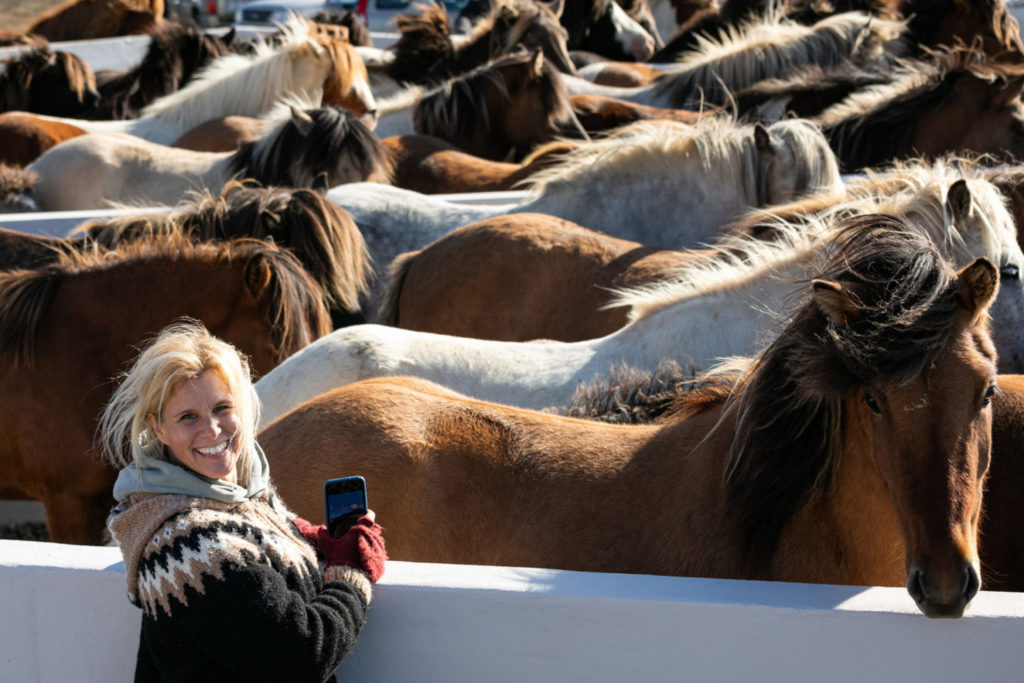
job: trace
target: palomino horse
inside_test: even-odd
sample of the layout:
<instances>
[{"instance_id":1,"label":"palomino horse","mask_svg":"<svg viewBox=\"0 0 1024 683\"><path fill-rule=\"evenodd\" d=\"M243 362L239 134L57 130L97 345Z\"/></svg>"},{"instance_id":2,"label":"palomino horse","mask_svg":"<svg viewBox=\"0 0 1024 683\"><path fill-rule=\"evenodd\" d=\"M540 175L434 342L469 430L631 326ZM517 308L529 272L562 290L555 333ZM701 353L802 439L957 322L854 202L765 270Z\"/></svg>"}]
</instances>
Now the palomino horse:
<instances>
[{"instance_id":1,"label":"palomino horse","mask_svg":"<svg viewBox=\"0 0 1024 683\"><path fill-rule=\"evenodd\" d=\"M726 104L729 93L743 89L765 79L782 77L793 70L812 64L827 67L851 61L861 65L873 64L884 57L884 44L898 39L904 23L883 20L855 12L828 17L810 28L784 20L748 22L738 31L716 40L704 39L699 49L648 85L631 88L596 85L582 78L565 77L570 94L598 94L656 107L696 110L709 105L717 106Z\"/></svg>"},{"instance_id":2,"label":"palomino horse","mask_svg":"<svg viewBox=\"0 0 1024 683\"><path fill-rule=\"evenodd\" d=\"M141 110L155 100L176 91L191 80L194 74L213 60L226 54L235 34L233 28L222 38L210 33L203 33L194 25L168 22L151 34L149 46L141 61L131 69L120 72L110 71L97 74L99 101L83 115L86 119L133 119L138 117Z\"/></svg>"},{"instance_id":3,"label":"palomino horse","mask_svg":"<svg viewBox=\"0 0 1024 683\"><path fill-rule=\"evenodd\" d=\"M574 119L558 72L544 60L543 53L537 51L531 54L519 52L502 58L431 89L411 86L393 97L380 102L380 116L375 132L381 139L397 135L420 134L431 135L456 145L465 151L488 159L505 161L521 159L537 145L550 141L558 136L576 133L576 137L586 137Z\"/></svg>"},{"instance_id":4,"label":"palomino horse","mask_svg":"<svg viewBox=\"0 0 1024 683\"><path fill-rule=\"evenodd\" d=\"M383 147L390 152L394 165L391 183L395 186L420 193L455 193L512 190L541 170L555 163L564 154L576 147L574 142L555 142L540 146L520 163L492 161L463 152L453 145L431 136L415 135L403 135L382 139Z\"/></svg>"},{"instance_id":5,"label":"palomino horse","mask_svg":"<svg viewBox=\"0 0 1024 683\"><path fill-rule=\"evenodd\" d=\"M878 86L853 94L816 117L830 141L844 169L850 171L878 166L893 160L915 156L936 157L949 152L983 154L1007 161L1024 158L1024 105L1020 100L1024 87L1024 65L995 63L978 50L955 49L935 54L929 61L909 61L898 71L892 84Z\"/></svg>"},{"instance_id":6,"label":"palomino horse","mask_svg":"<svg viewBox=\"0 0 1024 683\"><path fill-rule=\"evenodd\" d=\"M366 381L317 396L259 433L283 499L302 516L320 515L319 484L340 471L365 476L379 520L387 525L389 556L398 560L868 585L905 585L923 613L931 617L959 617L979 589L978 527L989 452L996 371L985 311L999 287L997 270L983 258L955 273L927 238L891 217L857 216L840 234L834 253L777 339L756 357L733 391L706 390L692 405L691 414L664 425L609 425L485 403L411 377Z\"/></svg>"},{"instance_id":7,"label":"palomino horse","mask_svg":"<svg viewBox=\"0 0 1024 683\"><path fill-rule=\"evenodd\" d=\"M768 127L740 124L722 117L706 117L693 127L668 121L642 122L623 129L614 137L582 145L531 178L532 199L517 205L474 206L460 205L382 185L358 183L337 187L328 192L328 198L348 210L363 233L378 271L382 275L398 253L419 249L459 226L504 213L536 212L561 217L586 227L653 246L684 247L710 240L726 222L749 208L781 203L823 189L839 189L842 183L832 153L817 127L799 119L780 121Z\"/></svg>"},{"instance_id":8,"label":"palomino horse","mask_svg":"<svg viewBox=\"0 0 1024 683\"><path fill-rule=\"evenodd\" d=\"M809 216L796 225L780 221L773 240L738 238L720 242L716 257L685 268L672 280L655 283L636 292L622 292L620 302L632 307L630 324L604 337L571 343L502 342L411 331L376 325L357 325L332 333L281 365L257 383L267 422L316 395L334 387L381 375L417 375L480 399L537 409L567 405L576 388L620 365L653 372L666 359L705 370L723 357L752 354L777 331L778 312L786 309L795 286L814 274L833 237L834 215ZM986 181L947 167L906 179L911 190L866 206L887 207L929 234L954 263L963 264L983 255L991 258L1005 273L1018 273L1024 256L1016 242L1016 229L999 193ZM992 310L1001 368L1011 372L1024 366L1024 282L1007 277Z\"/></svg>"},{"instance_id":9,"label":"palomino horse","mask_svg":"<svg viewBox=\"0 0 1024 683\"><path fill-rule=\"evenodd\" d=\"M100 543L103 539L105 518L112 504L111 489L116 473L91 453L96 419L114 387L114 379L145 341L177 317L188 316L204 321L213 332L249 354L258 373L265 371L328 330L329 323L319 290L292 255L260 240L194 244L179 238L135 243L110 253L67 252L55 263L38 269L0 274L0 387L8 407L3 412L0 447L0 497L43 501L52 540L61 542Z\"/></svg>"},{"instance_id":10,"label":"palomino horse","mask_svg":"<svg viewBox=\"0 0 1024 683\"><path fill-rule=\"evenodd\" d=\"M39 16L27 31L29 35L41 36L52 42L84 40L131 34L150 33L163 23L164 0L69 0L59 6Z\"/></svg>"},{"instance_id":11,"label":"palomino horse","mask_svg":"<svg viewBox=\"0 0 1024 683\"><path fill-rule=\"evenodd\" d=\"M25 169L37 177L33 197L42 211L104 208L114 204L141 205L175 205L187 192L205 189L215 193L234 176L263 184L312 188L322 191L342 183L358 181L390 181L390 158L370 129L349 112L333 107L306 110L290 109L262 138L233 152L196 152L156 144L132 136L96 133L80 136L54 147Z\"/></svg>"},{"instance_id":12,"label":"palomino horse","mask_svg":"<svg viewBox=\"0 0 1024 683\"><path fill-rule=\"evenodd\" d=\"M368 111L375 108L363 68L350 45L310 38L308 24L302 19L294 19L283 27L280 47L273 47L265 41L257 41L251 54L229 54L213 61L186 86L149 104L136 121L96 121L38 116L41 121L59 122L85 132L127 133L160 144L168 145L199 124L215 118L231 115L259 116L272 110L287 94L334 106L355 92ZM12 142L4 136L0 141L0 150Z\"/></svg>"},{"instance_id":13,"label":"palomino horse","mask_svg":"<svg viewBox=\"0 0 1024 683\"><path fill-rule=\"evenodd\" d=\"M92 70L81 57L67 52L51 52L47 47L39 47L17 57L5 60L0 66L0 112L19 110L57 116L77 116L91 109L99 99L96 81Z\"/></svg>"}]
</instances>

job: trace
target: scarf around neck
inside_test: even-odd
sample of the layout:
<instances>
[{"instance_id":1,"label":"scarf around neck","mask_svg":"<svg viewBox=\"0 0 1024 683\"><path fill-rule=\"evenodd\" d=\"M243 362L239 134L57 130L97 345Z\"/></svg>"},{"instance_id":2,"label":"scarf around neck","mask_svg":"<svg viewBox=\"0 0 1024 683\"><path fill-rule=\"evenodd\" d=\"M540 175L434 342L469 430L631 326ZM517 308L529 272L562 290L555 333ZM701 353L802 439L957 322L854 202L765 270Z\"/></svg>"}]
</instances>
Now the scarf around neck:
<instances>
[{"instance_id":1,"label":"scarf around neck","mask_svg":"<svg viewBox=\"0 0 1024 683\"><path fill-rule=\"evenodd\" d=\"M165 447L160 441L155 440L143 448L134 462L121 470L114 484L113 495L118 502L125 502L130 495L138 493L175 494L212 499L224 503L238 503L256 496L267 489L269 481L269 464L261 447L254 442L254 452L247 487L219 479L208 478L183 466L176 459L172 462L161 457ZM166 457L174 458L166 452Z\"/></svg>"}]
</instances>

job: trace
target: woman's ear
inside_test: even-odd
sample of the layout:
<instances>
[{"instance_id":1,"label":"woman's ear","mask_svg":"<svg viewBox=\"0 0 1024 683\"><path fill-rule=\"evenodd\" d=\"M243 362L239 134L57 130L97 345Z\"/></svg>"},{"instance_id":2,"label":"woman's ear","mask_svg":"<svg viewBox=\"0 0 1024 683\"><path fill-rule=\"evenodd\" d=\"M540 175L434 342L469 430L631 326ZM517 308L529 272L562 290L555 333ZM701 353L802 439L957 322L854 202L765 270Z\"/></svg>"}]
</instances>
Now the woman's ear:
<instances>
[{"instance_id":1,"label":"woman's ear","mask_svg":"<svg viewBox=\"0 0 1024 683\"><path fill-rule=\"evenodd\" d=\"M147 423L150 428L161 442L166 444L163 438L162 430L158 422L155 417L152 413L147 413L146 418Z\"/></svg>"}]
</instances>

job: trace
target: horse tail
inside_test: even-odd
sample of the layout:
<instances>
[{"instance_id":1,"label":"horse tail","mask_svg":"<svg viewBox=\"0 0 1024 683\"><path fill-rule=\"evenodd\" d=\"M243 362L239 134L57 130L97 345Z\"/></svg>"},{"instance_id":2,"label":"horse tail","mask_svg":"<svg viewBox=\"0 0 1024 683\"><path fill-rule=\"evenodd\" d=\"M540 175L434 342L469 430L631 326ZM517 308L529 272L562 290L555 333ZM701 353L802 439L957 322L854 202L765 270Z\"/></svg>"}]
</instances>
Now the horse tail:
<instances>
[{"instance_id":1,"label":"horse tail","mask_svg":"<svg viewBox=\"0 0 1024 683\"><path fill-rule=\"evenodd\" d=\"M50 306L57 290L64 278L65 272L62 266L54 264L34 270L19 270L0 274L0 354L12 359L12 366L33 369L34 365L35 337L39 324Z\"/></svg>"},{"instance_id":2,"label":"horse tail","mask_svg":"<svg viewBox=\"0 0 1024 683\"><path fill-rule=\"evenodd\" d=\"M258 300L265 301L275 349L275 361L280 362L308 344L331 331L331 324L323 290L303 267L296 257L287 251L260 240L246 238L236 241L252 250L245 266L245 281L252 295Z\"/></svg>"},{"instance_id":3,"label":"horse tail","mask_svg":"<svg viewBox=\"0 0 1024 683\"><path fill-rule=\"evenodd\" d=\"M32 195L38 176L33 172L11 165L0 163L0 213L36 212L40 210Z\"/></svg>"},{"instance_id":4,"label":"horse tail","mask_svg":"<svg viewBox=\"0 0 1024 683\"><path fill-rule=\"evenodd\" d=\"M399 301L406 277L415 259L421 250L402 253L394 259L390 267L387 277L388 281L379 306L377 316L377 323L385 325L398 326L399 308Z\"/></svg>"}]
</instances>

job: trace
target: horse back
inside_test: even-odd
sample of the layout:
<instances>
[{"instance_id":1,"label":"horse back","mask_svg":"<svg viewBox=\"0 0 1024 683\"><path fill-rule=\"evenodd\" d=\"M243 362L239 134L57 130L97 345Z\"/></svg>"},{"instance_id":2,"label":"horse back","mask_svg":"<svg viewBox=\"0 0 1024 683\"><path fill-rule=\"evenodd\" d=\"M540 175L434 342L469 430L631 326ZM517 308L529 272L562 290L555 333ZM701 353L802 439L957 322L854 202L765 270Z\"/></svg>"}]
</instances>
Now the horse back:
<instances>
[{"instance_id":1,"label":"horse back","mask_svg":"<svg viewBox=\"0 0 1024 683\"><path fill-rule=\"evenodd\" d=\"M84 130L63 122L44 119L24 112L5 112L0 115L0 162L21 167L27 166L49 149L63 141L84 134Z\"/></svg>"}]
</instances>

